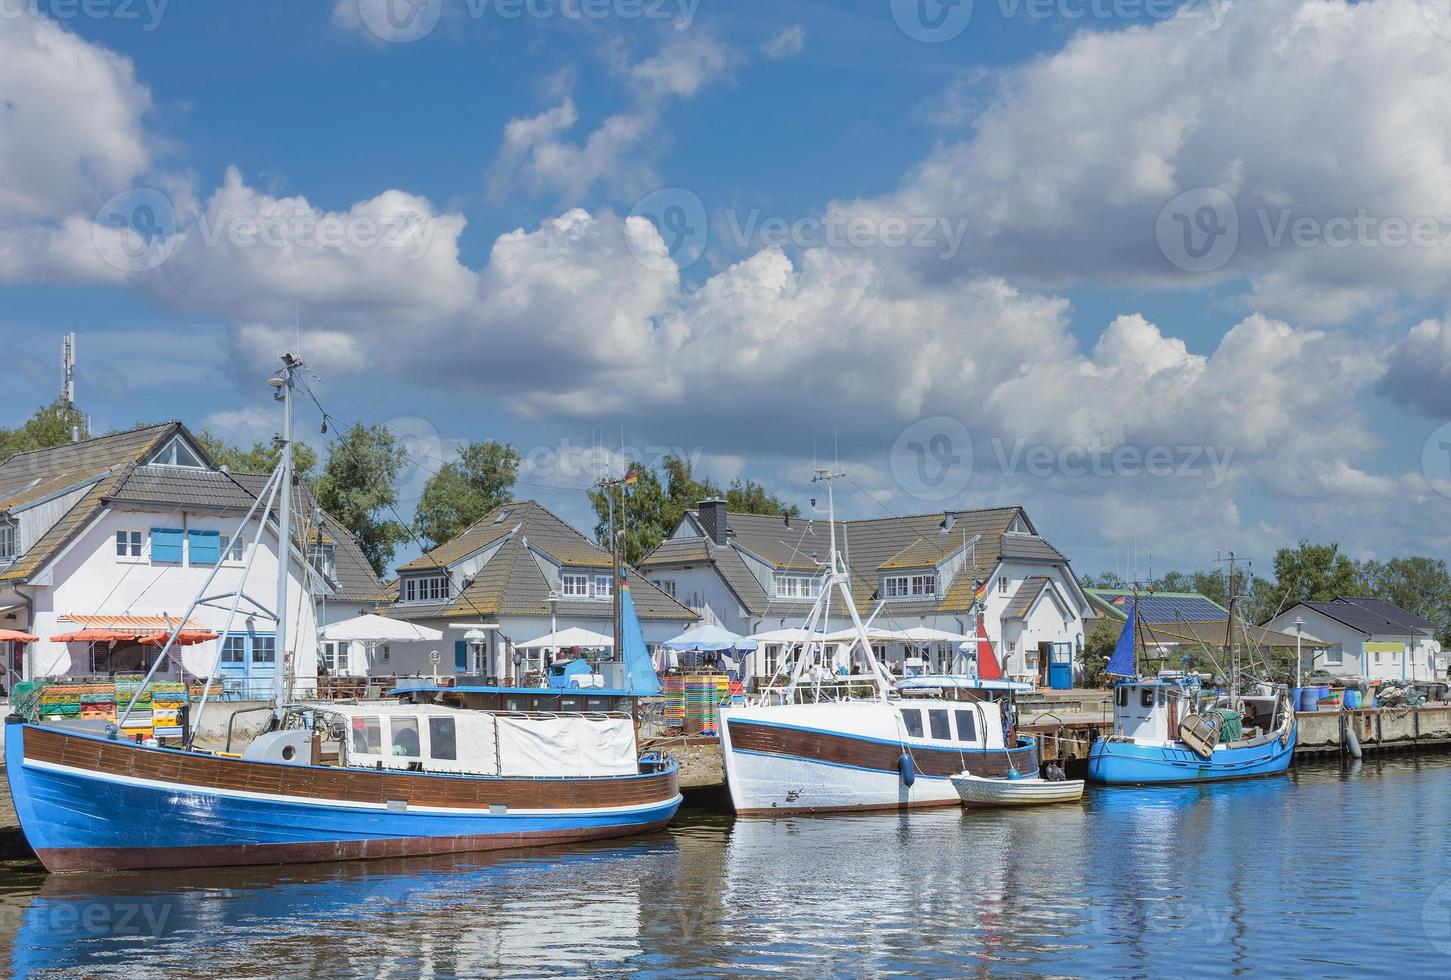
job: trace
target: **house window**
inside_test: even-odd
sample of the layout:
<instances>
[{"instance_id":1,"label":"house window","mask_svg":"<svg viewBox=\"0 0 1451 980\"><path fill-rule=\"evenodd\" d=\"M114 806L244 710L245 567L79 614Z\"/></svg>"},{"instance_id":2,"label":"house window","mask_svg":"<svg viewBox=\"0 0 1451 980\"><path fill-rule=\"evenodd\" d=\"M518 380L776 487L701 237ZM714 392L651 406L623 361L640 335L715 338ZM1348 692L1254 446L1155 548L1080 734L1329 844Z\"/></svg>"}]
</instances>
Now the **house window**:
<instances>
[{"instance_id":1,"label":"house window","mask_svg":"<svg viewBox=\"0 0 1451 980\"><path fill-rule=\"evenodd\" d=\"M332 579L336 579L335 548L330 544L313 544L308 546L308 560L313 569L323 576Z\"/></svg>"},{"instance_id":2,"label":"house window","mask_svg":"<svg viewBox=\"0 0 1451 980\"><path fill-rule=\"evenodd\" d=\"M567 574L562 576L562 595L569 597L588 597L590 593L589 576L577 574Z\"/></svg>"},{"instance_id":3,"label":"house window","mask_svg":"<svg viewBox=\"0 0 1451 980\"><path fill-rule=\"evenodd\" d=\"M778 575L774 577L775 592L776 598L792 599L809 599L816 598L819 594L820 583L816 577L805 575Z\"/></svg>"},{"instance_id":4,"label":"house window","mask_svg":"<svg viewBox=\"0 0 1451 980\"><path fill-rule=\"evenodd\" d=\"M18 555L18 530L15 525L7 523L0 523L0 562L10 562Z\"/></svg>"},{"instance_id":5,"label":"house window","mask_svg":"<svg viewBox=\"0 0 1451 980\"><path fill-rule=\"evenodd\" d=\"M1339 665L1343 664L1343 645L1337 644L1326 649L1324 658L1327 665ZM1376 659L1379 660L1379 655Z\"/></svg>"},{"instance_id":6,"label":"house window","mask_svg":"<svg viewBox=\"0 0 1451 980\"><path fill-rule=\"evenodd\" d=\"M404 603L417 603L447 601L451 596L451 581L447 575L435 575L433 576L417 576L404 579L401 584L400 601Z\"/></svg>"},{"instance_id":7,"label":"house window","mask_svg":"<svg viewBox=\"0 0 1451 980\"><path fill-rule=\"evenodd\" d=\"M252 640L252 663L257 664L270 664L275 663L275 636L254 636Z\"/></svg>"},{"instance_id":8,"label":"house window","mask_svg":"<svg viewBox=\"0 0 1451 980\"><path fill-rule=\"evenodd\" d=\"M1001 576L998 581L998 591L1000 595L1007 595L1008 593L1009 579L1005 576Z\"/></svg>"},{"instance_id":9,"label":"house window","mask_svg":"<svg viewBox=\"0 0 1451 980\"><path fill-rule=\"evenodd\" d=\"M239 529L234 538L231 539L226 549L223 557L225 562L238 564L243 563L245 543L242 535Z\"/></svg>"},{"instance_id":10,"label":"house window","mask_svg":"<svg viewBox=\"0 0 1451 980\"><path fill-rule=\"evenodd\" d=\"M175 466L193 468L206 468L202 461L180 436L176 436L149 461L153 465Z\"/></svg>"},{"instance_id":11,"label":"house window","mask_svg":"<svg viewBox=\"0 0 1451 980\"><path fill-rule=\"evenodd\" d=\"M335 673L346 668L347 658L347 643L327 641L321 644L320 651L320 661L329 673Z\"/></svg>"},{"instance_id":12,"label":"house window","mask_svg":"<svg viewBox=\"0 0 1451 980\"><path fill-rule=\"evenodd\" d=\"M612 598L611 575L598 575L594 577L594 596L597 598Z\"/></svg>"},{"instance_id":13,"label":"house window","mask_svg":"<svg viewBox=\"0 0 1451 980\"><path fill-rule=\"evenodd\" d=\"M223 642L221 661L223 664L240 665L245 664L246 636L238 634L227 635Z\"/></svg>"},{"instance_id":14,"label":"house window","mask_svg":"<svg viewBox=\"0 0 1451 980\"><path fill-rule=\"evenodd\" d=\"M675 580L670 580L656 579L651 581L656 587L672 597L676 596L676 585Z\"/></svg>"},{"instance_id":15,"label":"house window","mask_svg":"<svg viewBox=\"0 0 1451 980\"><path fill-rule=\"evenodd\" d=\"M884 579L883 597L894 598L932 596L936 594L936 577L934 573L912 575L892 576Z\"/></svg>"}]
</instances>

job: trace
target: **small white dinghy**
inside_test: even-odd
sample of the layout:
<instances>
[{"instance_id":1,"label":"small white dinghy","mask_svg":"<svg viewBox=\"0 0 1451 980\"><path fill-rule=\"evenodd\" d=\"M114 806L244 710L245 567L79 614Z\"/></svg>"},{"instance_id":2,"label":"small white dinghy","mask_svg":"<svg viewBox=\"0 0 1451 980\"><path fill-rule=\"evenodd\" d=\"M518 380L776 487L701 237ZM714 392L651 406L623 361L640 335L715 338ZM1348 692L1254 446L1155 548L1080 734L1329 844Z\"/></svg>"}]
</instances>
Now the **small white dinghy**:
<instances>
[{"instance_id":1,"label":"small white dinghy","mask_svg":"<svg viewBox=\"0 0 1451 980\"><path fill-rule=\"evenodd\" d=\"M951 777L951 781L965 805L980 806L1027 806L1079 801L1082 797L1085 784L1083 780L1048 780L1036 776L1015 778L988 778L965 772Z\"/></svg>"}]
</instances>

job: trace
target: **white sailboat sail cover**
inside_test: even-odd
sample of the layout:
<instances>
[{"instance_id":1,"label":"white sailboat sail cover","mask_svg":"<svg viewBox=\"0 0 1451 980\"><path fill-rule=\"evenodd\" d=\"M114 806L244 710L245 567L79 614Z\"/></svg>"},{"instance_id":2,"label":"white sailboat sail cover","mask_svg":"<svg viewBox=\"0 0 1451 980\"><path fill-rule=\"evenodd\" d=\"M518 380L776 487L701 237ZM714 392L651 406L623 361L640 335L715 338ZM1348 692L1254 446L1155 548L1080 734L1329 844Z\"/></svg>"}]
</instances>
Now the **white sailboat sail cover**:
<instances>
[{"instance_id":1,"label":"white sailboat sail cover","mask_svg":"<svg viewBox=\"0 0 1451 980\"><path fill-rule=\"evenodd\" d=\"M515 717L500 714L495 718L498 743L499 776L606 776L629 775L638 772L634 725L632 719L592 715L541 717Z\"/></svg>"}]
</instances>

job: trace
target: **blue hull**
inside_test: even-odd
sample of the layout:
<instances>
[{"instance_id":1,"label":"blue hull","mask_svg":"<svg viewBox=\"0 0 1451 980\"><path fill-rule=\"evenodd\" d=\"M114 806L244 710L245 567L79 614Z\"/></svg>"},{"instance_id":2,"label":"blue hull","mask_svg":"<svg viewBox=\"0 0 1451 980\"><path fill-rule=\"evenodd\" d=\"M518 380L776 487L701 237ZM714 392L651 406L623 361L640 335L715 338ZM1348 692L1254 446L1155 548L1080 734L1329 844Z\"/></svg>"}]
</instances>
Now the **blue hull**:
<instances>
[{"instance_id":1,"label":"blue hull","mask_svg":"<svg viewBox=\"0 0 1451 980\"><path fill-rule=\"evenodd\" d=\"M669 762L670 796L654 801L626 806L564 806L542 809L414 807L384 802L362 805L344 801L295 799L245 790L165 784L112 772L89 771L26 759L20 725L11 725L6 738L7 773L17 813L29 843L50 871L291 863L470 852L623 836L664 827L682 802L674 786L674 761ZM381 772L357 771L359 780L388 778ZM271 765L239 762L237 766Z\"/></svg>"},{"instance_id":2,"label":"blue hull","mask_svg":"<svg viewBox=\"0 0 1451 980\"><path fill-rule=\"evenodd\" d=\"M1207 782L1281 774L1288 769L1296 743L1296 731L1293 727L1284 745L1277 737L1262 745L1236 748L1217 748L1209 759L1204 759L1179 742L1171 746L1148 745L1129 742L1096 741L1091 748L1088 767L1088 778L1094 782L1108 784L1137 785Z\"/></svg>"}]
</instances>

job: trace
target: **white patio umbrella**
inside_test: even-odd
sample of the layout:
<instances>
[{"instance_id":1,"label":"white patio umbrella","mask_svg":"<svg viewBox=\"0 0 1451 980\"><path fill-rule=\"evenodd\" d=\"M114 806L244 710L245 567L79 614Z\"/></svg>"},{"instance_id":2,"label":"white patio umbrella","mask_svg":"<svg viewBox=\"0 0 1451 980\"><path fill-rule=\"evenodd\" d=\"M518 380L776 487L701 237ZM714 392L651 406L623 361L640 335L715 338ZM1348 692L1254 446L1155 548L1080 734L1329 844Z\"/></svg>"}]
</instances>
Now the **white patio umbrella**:
<instances>
[{"instance_id":1,"label":"white patio umbrella","mask_svg":"<svg viewBox=\"0 0 1451 980\"><path fill-rule=\"evenodd\" d=\"M918 625L899 632L903 640L914 643L959 643L976 638L963 634Z\"/></svg>"},{"instance_id":2,"label":"white patio umbrella","mask_svg":"<svg viewBox=\"0 0 1451 980\"><path fill-rule=\"evenodd\" d=\"M790 644L803 643L813 639L813 634L803 628L783 628L754 634L749 637L759 644ZM818 633L814 635L818 639L822 638L823 634Z\"/></svg>"},{"instance_id":3,"label":"white patio umbrella","mask_svg":"<svg viewBox=\"0 0 1451 980\"><path fill-rule=\"evenodd\" d=\"M866 629L869 639L874 642L890 643L895 642L905 642L906 638L902 632L869 626ZM848 642L857 639L857 633L854 627L827 634L822 638L829 642Z\"/></svg>"},{"instance_id":4,"label":"white patio umbrella","mask_svg":"<svg viewBox=\"0 0 1451 980\"><path fill-rule=\"evenodd\" d=\"M558 648L563 649L577 647L588 649L613 648L614 642L610 636L578 627L571 627L535 639L515 644L515 649L537 649Z\"/></svg>"},{"instance_id":5,"label":"white patio umbrella","mask_svg":"<svg viewBox=\"0 0 1451 980\"><path fill-rule=\"evenodd\" d=\"M377 647L385 643L396 642L436 642L444 638L441 631L409 622L370 614L366 614L325 626L321 631L322 638L329 642L364 643L368 652L368 672L371 676L374 657Z\"/></svg>"}]
</instances>

